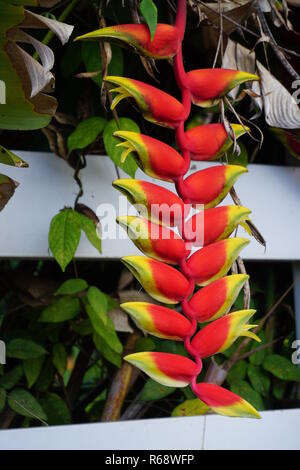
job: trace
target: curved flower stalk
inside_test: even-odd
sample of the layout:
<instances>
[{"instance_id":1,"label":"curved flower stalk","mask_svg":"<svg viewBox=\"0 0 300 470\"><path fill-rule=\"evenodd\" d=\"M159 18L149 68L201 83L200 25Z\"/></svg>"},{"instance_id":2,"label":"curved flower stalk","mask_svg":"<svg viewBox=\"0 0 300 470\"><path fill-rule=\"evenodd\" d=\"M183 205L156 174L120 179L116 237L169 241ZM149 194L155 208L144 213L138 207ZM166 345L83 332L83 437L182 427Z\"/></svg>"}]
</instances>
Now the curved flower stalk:
<instances>
[{"instance_id":1,"label":"curved flower stalk","mask_svg":"<svg viewBox=\"0 0 300 470\"><path fill-rule=\"evenodd\" d=\"M85 35L81 39L103 38L121 41L143 55L155 58L174 57L174 73L182 95L182 102L154 87L130 78L118 77L106 77L105 82L116 87L111 91L115 93L112 109L124 98L133 99L145 118L154 123L174 129L178 151L147 135L120 130L115 133L124 149L122 156L123 162L129 153L133 152L140 168L151 177L173 183L178 195L158 185L141 180L119 179L112 184L137 206L141 216L120 216L117 221L123 226L134 243L147 256L125 256L123 261L151 297L166 305L181 304L181 313L164 306L145 302L130 302L122 304L123 308L141 329L159 338L182 341L190 358L174 354L154 352L141 352L128 355L124 359L137 367L161 384L176 387L190 386L197 397L216 413L231 416L260 417L254 407L237 395L215 384L198 382L198 377L202 369L202 359L227 350L239 337L246 336L259 341L257 336L249 330L254 326L248 323L256 311L252 310L229 312L249 276L244 274L227 274L241 251L250 241L244 238L228 238L239 224L246 229L250 210L244 207L232 206L216 207L228 193L239 176L247 171L244 167L233 165L218 165L196 172L185 178L192 158L198 160L213 160L219 158L232 144L222 124L213 124L197 127L185 132L184 125L189 115L192 102L201 106L212 105L234 87L248 80L257 80L257 76L236 70L208 69L184 72L181 44L184 36L186 21L186 0L178 0L176 20L174 27L159 25L153 42L149 41L150 36L144 25L125 25L106 28ZM237 138L249 130L240 125L232 124L232 128ZM191 215L192 207L196 207L203 204L204 211ZM196 284L202 287L194 294ZM191 254L191 247L200 249ZM179 235L173 231L172 227L178 228ZM168 33L173 37L168 44ZM160 41L160 51L156 47Z\"/></svg>"}]
</instances>

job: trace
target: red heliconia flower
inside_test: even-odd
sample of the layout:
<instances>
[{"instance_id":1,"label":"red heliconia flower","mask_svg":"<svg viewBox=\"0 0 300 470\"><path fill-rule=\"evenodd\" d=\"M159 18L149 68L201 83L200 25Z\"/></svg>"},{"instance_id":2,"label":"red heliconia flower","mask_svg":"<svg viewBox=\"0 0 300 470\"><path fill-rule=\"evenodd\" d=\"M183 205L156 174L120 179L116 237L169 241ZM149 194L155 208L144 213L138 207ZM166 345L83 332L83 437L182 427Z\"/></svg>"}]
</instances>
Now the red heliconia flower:
<instances>
[{"instance_id":1,"label":"red heliconia flower","mask_svg":"<svg viewBox=\"0 0 300 470\"><path fill-rule=\"evenodd\" d=\"M190 277L192 277L199 286L204 286L223 276L227 273L240 252L249 242L249 240L244 238L231 238L219 241L218 241L199 250L190 257L187 261L187 271Z\"/></svg>"},{"instance_id":2,"label":"red heliconia flower","mask_svg":"<svg viewBox=\"0 0 300 470\"><path fill-rule=\"evenodd\" d=\"M122 46L129 46L141 55L155 59L165 59L172 58L177 52L180 46L180 38L176 27L166 24L158 24L156 30L155 34L152 41L149 29L146 24L124 24L122 25L116 25L99 29L78 37L74 40L93 40L102 39L117 43Z\"/></svg>"},{"instance_id":3,"label":"red heliconia flower","mask_svg":"<svg viewBox=\"0 0 300 470\"><path fill-rule=\"evenodd\" d=\"M129 302L121 304L121 308L127 312L140 329L144 330L152 335L160 338L178 341L183 341L190 334L191 328L191 323L187 318L174 310L158 305L145 302Z\"/></svg>"},{"instance_id":4,"label":"red heliconia flower","mask_svg":"<svg viewBox=\"0 0 300 470\"><path fill-rule=\"evenodd\" d=\"M215 160L221 157L225 152L229 150L233 143L232 139L228 135L224 125L220 123L216 123L212 124L207 124L195 127L185 132L185 145L191 153L191 159L198 161L205 161ZM237 139L248 131L249 131L249 128L238 124L231 124L232 129Z\"/></svg>"},{"instance_id":5,"label":"red heliconia flower","mask_svg":"<svg viewBox=\"0 0 300 470\"><path fill-rule=\"evenodd\" d=\"M122 164L124 162L129 153L134 152L134 156L139 167L148 175L154 178L160 179L167 181L173 182L173 180L185 174L186 170L185 161L175 149L160 141L146 135L134 132L124 131L118 131L113 134L125 140L117 146L126 147L121 157Z\"/></svg>"},{"instance_id":6,"label":"red heliconia flower","mask_svg":"<svg viewBox=\"0 0 300 470\"><path fill-rule=\"evenodd\" d=\"M255 314L255 310L250 309L248 310L242 310L228 314L210 323L197 333L192 340L191 344L198 352L201 358L205 358L224 351L230 347L239 336L246 336L252 338L259 342L261 341L254 333L249 331L249 329L257 325L249 325L245 323Z\"/></svg>"},{"instance_id":7,"label":"red heliconia flower","mask_svg":"<svg viewBox=\"0 0 300 470\"><path fill-rule=\"evenodd\" d=\"M187 84L192 96L192 100L194 104L204 107L209 107L214 105L218 99L240 84L249 81L259 80L258 76L250 73L236 70L214 68L216 69L204 69L194 70L187 73Z\"/></svg>"},{"instance_id":8,"label":"red heliconia flower","mask_svg":"<svg viewBox=\"0 0 300 470\"><path fill-rule=\"evenodd\" d=\"M138 206L137 208L143 217L151 220L156 223L160 223L167 226L176 226L182 224L183 216L186 217L188 214L190 209L188 205L183 203L182 199L178 197L175 193L155 184L140 180L131 179L121 179L113 181L113 186L122 192L128 198L129 202Z\"/></svg>"},{"instance_id":9,"label":"red heliconia flower","mask_svg":"<svg viewBox=\"0 0 300 470\"><path fill-rule=\"evenodd\" d=\"M127 256L122 258L122 261L137 279L148 293L152 297L160 302L168 304L175 304L183 300L189 291L189 282L183 274L174 268L166 264L144 256Z\"/></svg>"},{"instance_id":10,"label":"red heliconia flower","mask_svg":"<svg viewBox=\"0 0 300 470\"><path fill-rule=\"evenodd\" d=\"M117 218L117 222L126 230L129 236L137 247L146 255L169 264L179 264L181 260L186 259L190 252L187 248L182 238L173 231L163 226L147 220L141 217L131 216L122 216Z\"/></svg>"},{"instance_id":11,"label":"red heliconia flower","mask_svg":"<svg viewBox=\"0 0 300 470\"><path fill-rule=\"evenodd\" d=\"M233 274L217 280L197 291L189 300L189 306L198 322L206 322L216 320L228 312L234 303L240 291L250 276L243 274Z\"/></svg>"},{"instance_id":12,"label":"red heliconia flower","mask_svg":"<svg viewBox=\"0 0 300 470\"><path fill-rule=\"evenodd\" d=\"M125 98L133 98L142 112L145 119L149 121L165 127L175 128L180 124L186 113L186 111L181 103L173 97L157 88L140 81L123 77L107 76L104 78L105 82L118 86L110 91L117 93L112 103L111 107L112 111L120 101Z\"/></svg>"},{"instance_id":13,"label":"red heliconia flower","mask_svg":"<svg viewBox=\"0 0 300 470\"><path fill-rule=\"evenodd\" d=\"M245 227L245 221L248 220L248 216L251 212L250 210L242 206L235 206L222 206L205 210L193 215L189 220L185 222L184 229L184 234L186 239L195 246L204 246L229 237L239 224Z\"/></svg>"},{"instance_id":14,"label":"red heliconia flower","mask_svg":"<svg viewBox=\"0 0 300 470\"><path fill-rule=\"evenodd\" d=\"M198 398L211 408L215 412L222 415L234 417L260 418L259 414L252 405L242 398L228 390L215 384L202 382L197 384L194 390L197 394Z\"/></svg>"},{"instance_id":15,"label":"red heliconia flower","mask_svg":"<svg viewBox=\"0 0 300 470\"><path fill-rule=\"evenodd\" d=\"M192 360L184 356L174 354L159 352L141 352L139 353L131 354L124 357L127 362L136 366L157 382L163 385L174 387L184 387L190 384L197 371L198 367Z\"/></svg>"},{"instance_id":16,"label":"red heliconia flower","mask_svg":"<svg viewBox=\"0 0 300 470\"><path fill-rule=\"evenodd\" d=\"M248 171L245 167L234 165L217 165L194 173L185 179L179 188L182 196L189 200L194 205L199 204L203 204L206 209L216 206L223 200L230 190L239 176Z\"/></svg>"}]
</instances>

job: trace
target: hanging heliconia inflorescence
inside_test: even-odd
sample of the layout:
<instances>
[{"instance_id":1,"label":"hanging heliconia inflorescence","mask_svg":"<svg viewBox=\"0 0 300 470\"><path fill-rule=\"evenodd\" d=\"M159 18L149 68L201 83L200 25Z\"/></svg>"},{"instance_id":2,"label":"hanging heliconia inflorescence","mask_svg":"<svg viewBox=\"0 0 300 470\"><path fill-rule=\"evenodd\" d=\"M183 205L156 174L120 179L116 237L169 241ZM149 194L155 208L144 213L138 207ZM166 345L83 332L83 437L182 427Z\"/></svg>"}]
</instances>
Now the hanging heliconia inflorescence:
<instances>
[{"instance_id":1,"label":"hanging heliconia inflorescence","mask_svg":"<svg viewBox=\"0 0 300 470\"><path fill-rule=\"evenodd\" d=\"M254 326L248 323L256 311L250 309L228 313L248 278L245 274L226 275L241 251L250 241L244 238L228 238L239 224L247 229L248 209L240 206L217 206L230 191L238 177L247 171L243 166L221 164L198 171L184 179L192 160L216 160L232 146L233 139L229 138L223 124L208 124L185 131L185 122L190 115L191 103L203 107L215 105L231 89L244 82L259 79L256 75L236 70L216 69L200 69L186 73L183 66L182 45L186 24L186 0L179 0L175 25L158 24L153 40L146 24L130 24L107 27L87 34L77 39L86 40L101 38L122 43L141 55L155 59L173 59L175 76L182 95L182 102L157 88L131 78L105 76L105 82L113 86L111 92L115 93L112 109L124 98L133 99L146 120L175 130L178 151L162 142L146 135L120 130L115 133L124 149L122 161L133 152L140 168L148 175L157 179L174 183L178 195L158 185L141 180L119 179L112 184L128 197L129 201L147 208L143 216L120 216L117 220L145 256L126 256L122 260L152 298L162 303L172 305L181 303L182 314L168 307L145 302L129 302L121 305L140 328L157 337L183 342L190 358L175 354L159 352L141 352L128 355L124 359L139 368L160 384L175 387L191 386L194 394L216 413L229 416L259 417L258 412L244 399L214 383L197 382L202 369L202 359L224 351L239 337L246 336L260 341L250 329ZM236 139L249 129L233 123L231 127ZM186 220L193 208L199 204L205 209ZM192 246L201 248L190 255ZM198 323L209 323L199 329ZM202 287L194 294L195 285ZM169 227L178 228L179 235ZM203 228L200 234L196 231L199 226Z\"/></svg>"}]
</instances>

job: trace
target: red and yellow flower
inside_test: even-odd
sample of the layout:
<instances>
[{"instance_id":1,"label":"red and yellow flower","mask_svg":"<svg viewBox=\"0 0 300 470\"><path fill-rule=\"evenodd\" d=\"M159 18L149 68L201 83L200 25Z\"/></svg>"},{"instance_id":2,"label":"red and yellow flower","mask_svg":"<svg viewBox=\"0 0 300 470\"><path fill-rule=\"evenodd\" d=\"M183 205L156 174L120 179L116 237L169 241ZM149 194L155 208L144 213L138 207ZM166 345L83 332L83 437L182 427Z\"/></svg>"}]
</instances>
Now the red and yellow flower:
<instances>
[{"instance_id":1,"label":"red and yellow flower","mask_svg":"<svg viewBox=\"0 0 300 470\"><path fill-rule=\"evenodd\" d=\"M141 352L139 353L131 354L124 357L126 361L143 371L150 377L160 384L172 387L185 387L190 384L193 378L197 372L198 368L195 362L188 358L180 355L160 352Z\"/></svg>"},{"instance_id":2,"label":"red and yellow flower","mask_svg":"<svg viewBox=\"0 0 300 470\"><path fill-rule=\"evenodd\" d=\"M177 52L180 46L180 38L176 27L166 24L158 24L156 30L155 34L152 41L149 29L146 24L124 24L122 25L116 25L99 29L78 37L74 40L96 40L100 39L107 40L111 42L116 42L122 46L129 46L141 55L155 59L165 59L172 58Z\"/></svg>"},{"instance_id":3,"label":"red and yellow flower","mask_svg":"<svg viewBox=\"0 0 300 470\"><path fill-rule=\"evenodd\" d=\"M245 283L249 278L249 276L244 274L233 274L217 280L199 290L193 295L189 301L189 305L193 312L198 322L206 322L215 320L221 317L228 312L234 303L238 295Z\"/></svg>"},{"instance_id":4,"label":"red and yellow flower","mask_svg":"<svg viewBox=\"0 0 300 470\"><path fill-rule=\"evenodd\" d=\"M125 148L121 158L122 163L124 162L129 153L134 152L134 156L138 165L145 173L151 177L171 182L186 173L186 166L184 160L181 156L175 149L156 139L139 133L126 131L118 131L114 133L114 135L123 139L125 141L117 145Z\"/></svg>"},{"instance_id":5,"label":"red and yellow flower","mask_svg":"<svg viewBox=\"0 0 300 470\"><path fill-rule=\"evenodd\" d=\"M183 203L182 199L175 194L175 193L155 184L140 180L128 179L118 179L113 182L113 186L123 193L128 199L130 203L134 204L143 217L147 218L155 223L159 223L168 226L176 226L182 224L183 216L186 217L188 214L190 209L188 205Z\"/></svg>"},{"instance_id":6,"label":"red and yellow flower","mask_svg":"<svg viewBox=\"0 0 300 470\"><path fill-rule=\"evenodd\" d=\"M249 240L244 238L230 238L228 239L222 240L209 245L195 252L186 262L189 274L199 286L204 286L226 275L230 268L241 251L249 242Z\"/></svg>"},{"instance_id":7,"label":"red and yellow flower","mask_svg":"<svg viewBox=\"0 0 300 470\"><path fill-rule=\"evenodd\" d=\"M224 153L230 149L233 144L232 140L227 133L224 125L220 123L216 123L212 124L208 124L194 127L185 132L185 145L191 153L191 159L198 161L208 161L215 160L221 157ZM237 139L248 131L249 131L249 128L238 124L231 124L231 127Z\"/></svg>"},{"instance_id":8,"label":"red and yellow flower","mask_svg":"<svg viewBox=\"0 0 300 470\"><path fill-rule=\"evenodd\" d=\"M140 329L144 330L152 335L160 338L173 340L176 341L183 341L190 334L191 328L191 323L186 317L174 310L158 305L145 302L129 302L121 304L121 308L127 312Z\"/></svg>"},{"instance_id":9,"label":"red and yellow flower","mask_svg":"<svg viewBox=\"0 0 300 470\"><path fill-rule=\"evenodd\" d=\"M178 264L189 255L189 251L186 247L185 243L182 238L173 231L161 225L152 222L141 217L131 216L121 216L117 218L117 222L126 230L129 236L136 246L145 254L150 257L169 264Z\"/></svg>"},{"instance_id":10,"label":"red and yellow flower","mask_svg":"<svg viewBox=\"0 0 300 470\"><path fill-rule=\"evenodd\" d=\"M181 272L166 264L144 256L127 256L122 258L122 261L137 279L150 296L162 303L171 304L175 304L183 300L189 291L189 282Z\"/></svg>"},{"instance_id":11,"label":"red and yellow flower","mask_svg":"<svg viewBox=\"0 0 300 470\"><path fill-rule=\"evenodd\" d=\"M184 234L187 239L196 246L204 246L229 237L239 224L246 227L244 222L248 220L248 216L251 212L250 210L242 206L238 206L222 206L201 211L191 217L184 225Z\"/></svg>"},{"instance_id":12,"label":"red and yellow flower","mask_svg":"<svg viewBox=\"0 0 300 470\"><path fill-rule=\"evenodd\" d=\"M157 88L140 81L123 77L107 76L104 78L105 82L118 86L115 88L110 91L115 92L116 94L111 106L112 111L120 101L125 98L132 98L140 109L145 119L149 121L165 127L175 128L179 125L186 113L186 112L182 104L176 99L170 95L162 91Z\"/></svg>"},{"instance_id":13,"label":"red and yellow flower","mask_svg":"<svg viewBox=\"0 0 300 470\"><path fill-rule=\"evenodd\" d=\"M202 382L197 384L195 388L198 398L204 402L208 406L216 413L226 416L235 417L260 418L259 414L253 406L245 400L232 392L215 384Z\"/></svg>"},{"instance_id":14,"label":"red and yellow flower","mask_svg":"<svg viewBox=\"0 0 300 470\"><path fill-rule=\"evenodd\" d=\"M236 181L239 176L248 171L245 167L234 165L217 165L194 173L185 179L180 187L182 195L190 201L192 205L203 204L205 209L214 207L220 203L226 196Z\"/></svg>"},{"instance_id":15,"label":"red and yellow flower","mask_svg":"<svg viewBox=\"0 0 300 470\"><path fill-rule=\"evenodd\" d=\"M194 104L203 107L210 107L216 104L219 98L226 94L237 86L245 82L250 81L259 80L258 76L250 73L236 70L214 68L216 69L198 69L187 73L187 84L192 96L192 100Z\"/></svg>"},{"instance_id":16,"label":"red and yellow flower","mask_svg":"<svg viewBox=\"0 0 300 470\"><path fill-rule=\"evenodd\" d=\"M247 336L259 342L261 341L257 335L249 330L258 325L250 325L246 322L255 314L256 310L249 309L234 312L226 315L210 323L197 333L192 340L191 344L198 352L201 358L205 358L222 352L229 348L233 344L235 340L241 336Z\"/></svg>"}]
</instances>

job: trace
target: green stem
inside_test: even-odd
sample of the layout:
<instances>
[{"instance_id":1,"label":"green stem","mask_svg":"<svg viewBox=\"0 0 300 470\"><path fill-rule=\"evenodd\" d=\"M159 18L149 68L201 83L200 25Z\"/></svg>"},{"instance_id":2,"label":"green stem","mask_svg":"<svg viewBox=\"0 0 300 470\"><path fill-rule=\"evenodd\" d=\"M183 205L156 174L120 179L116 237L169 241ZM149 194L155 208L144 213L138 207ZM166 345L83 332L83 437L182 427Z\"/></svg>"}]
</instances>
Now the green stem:
<instances>
[{"instance_id":1,"label":"green stem","mask_svg":"<svg viewBox=\"0 0 300 470\"><path fill-rule=\"evenodd\" d=\"M79 0L72 0L66 7L58 18L58 21L64 22L65 19L70 15L72 11L79 2ZM44 37L42 41L43 44L48 45L51 41L54 35L53 31L48 31L48 32ZM37 60L39 56L35 51L33 58Z\"/></svg>"}]
</instances>

